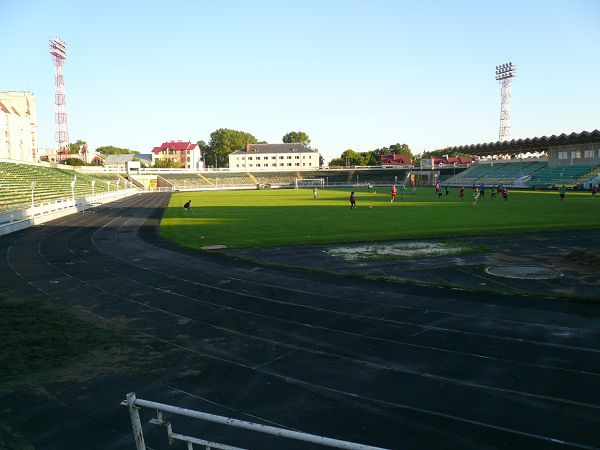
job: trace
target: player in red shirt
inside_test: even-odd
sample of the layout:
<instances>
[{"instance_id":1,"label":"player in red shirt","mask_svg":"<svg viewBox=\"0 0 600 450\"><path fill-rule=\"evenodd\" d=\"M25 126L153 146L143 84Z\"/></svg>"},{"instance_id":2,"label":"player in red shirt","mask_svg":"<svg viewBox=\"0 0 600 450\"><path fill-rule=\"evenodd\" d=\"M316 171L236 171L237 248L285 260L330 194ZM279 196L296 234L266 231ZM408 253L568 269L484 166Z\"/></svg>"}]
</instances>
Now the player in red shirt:
<instances>
[{"instance_id":1,"label":"player in red shirt","mask_svg":"<svg viewBox=\"0 0 600 450\"><path fill-rule=\"evenodd\" d=\"M395 185L394 185L391 190L391 202L394 202L394 200L397 194L397 189Z\"/></svg>"},{"instance_id":2,"label":"player in red shirt","mask_svg":"<svg viewBox=\"0 0 600 450\"><path fill-rule=\"evenodd\" d=\"M460 196L462 202L464 200L464 196L465 190L464 185L463 187L461 187L459 194L459 198Z\"/></svg>"}]
</instances>

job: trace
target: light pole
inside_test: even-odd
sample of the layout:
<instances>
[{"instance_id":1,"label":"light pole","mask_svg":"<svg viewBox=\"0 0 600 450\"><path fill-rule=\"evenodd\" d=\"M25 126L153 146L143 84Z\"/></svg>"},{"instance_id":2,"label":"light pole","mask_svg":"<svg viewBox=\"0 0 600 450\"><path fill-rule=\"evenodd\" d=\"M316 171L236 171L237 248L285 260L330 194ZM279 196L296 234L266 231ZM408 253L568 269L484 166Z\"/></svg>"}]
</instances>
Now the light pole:
<instances>
[{"instance_id":1,"label":"light pole","mask_svg":"<svg viewBox=\"0 0 600 450\"><path fill-rule=\"evenodd\" d=\"M92 192L92 196L96 195L95 194L95 184L96 180L92 180L91 182Z\"/></svg>"},{"instance_id":2,"label":"light pole","mask_svg":"<svg viewBox=\"0 0 600 450\"><path fill-rule=\"evenodd\" d=\"M516 75L516 65L510 62L499 66L496 66L495 79L500 82L502 86L501 91L501 109L500 122L499 141L502 142L508 140L510 136L510 127L509 104L511 95L510 86L511 81Z\"/></svg>"},{"instance_id":3,"label":"light pole","mask_svg":"<svg viewBox=\"0 0 600 450\"><path fill-rule=\"evenodd\" d=\"M34 215L34 190L36 185L36 181L32 181L31 184L31 201L32 215Z\"/></svg>"},{"instance_id":4,"label":"light pole","mask_svg":"<svg viewBox=\"0 0 600 450\"><path fill-rule=\"evenodd\" d=\"M111 185L110 179L107 183L107 193L110 193L110 183Z\"/></svg>"},{"instance_id":5,"label":"light pole","mask_svg":"<svg viewBox=\"0 0 600 450\"><path fill-rule=\"evenodd\" d=\"M75 200L74 189L76 181L76 177L74 177L74 178L71 182L71 186L72 200L75 207Z\"/></svg>"}]
</instances>

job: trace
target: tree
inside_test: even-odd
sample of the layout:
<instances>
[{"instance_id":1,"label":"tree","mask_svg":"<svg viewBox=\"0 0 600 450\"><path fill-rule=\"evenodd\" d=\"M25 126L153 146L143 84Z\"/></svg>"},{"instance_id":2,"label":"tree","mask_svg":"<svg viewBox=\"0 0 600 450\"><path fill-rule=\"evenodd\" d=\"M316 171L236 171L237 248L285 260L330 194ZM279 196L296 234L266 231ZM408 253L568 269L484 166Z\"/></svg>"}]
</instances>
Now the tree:
<instances>
[{"instance_id":1,"label":"tree","mask_svg":"<svg viewBox=\"0 0 600 450\"><path fill-rule=\"evenodd\" d=\"M180 164L177 162L173 160L169 159L157 159L154 165L155 168L180 168Z\"/></svg>"},{"instance_id":2,"label":"tree","mask_svg":"<svg viewBox=\"0 0 600 450\"><path fill-rule=\"evenodd\" d=\"M139 151L135 151L125 148L121 148L110 145L108 146L98 147L95 151L105 156L107 155L118 154L137 154L141 153Z\"/></svg>"},{"instance_id":3,"label":"tree","mask_svg":"<svg viewBox=\"0 0 600 450\"><path fill-rule=\"evenodd\" d=\"M247 144L253 144L257 143L257 139L249 133L225 128L221 128L210 134L210 141L205 151L205 157L204 159L205 165L211 165L214 167L228 167L228 155L233 152L242 148Z\"/></svg>"},{"instance_id":4,"label":"tree","mask_svg":"<svg viewBox=\"0 0 600 450\"><path fill-rule=\"evenodd\" d=\"M365 165L365 159L363 155L357 152L352 149L346 149L342 154L340 158L343 163L342 165L349 166L354 166Z\"/></svg>"},{"instance_id":5,"label":"tree","mask_svg":"<svg viewBox=\"0 0 600 450\"><path fill-rule=\"evenodd\" d=\"M72 154L79 154L80 150L83 145L87 146L87 142L86 142L82 140L78 140L74 143L69 144L69 153Z\"/></svg>"},{"instance_id":6,"label":"tree","mask_svg":"<svg viewBox=\"0 0 600 450\"><path fill-rule=\"evenodd\" d=\"M292 131L283 136L282 141L284 143L300 143L304 145L308 147L311 141L307 133L300 131Z\"/></svg>"},{"instance_id":7,"label":"tree","mask_svg":"<svg viewBox=\"0 0 600 450\"><path fill-rule=\"evenodd\" d=\"M68 158L64 161L66 165L75 166L85 166L86 164L84 161L78 158Z\"/></svg>"}]
</instances>

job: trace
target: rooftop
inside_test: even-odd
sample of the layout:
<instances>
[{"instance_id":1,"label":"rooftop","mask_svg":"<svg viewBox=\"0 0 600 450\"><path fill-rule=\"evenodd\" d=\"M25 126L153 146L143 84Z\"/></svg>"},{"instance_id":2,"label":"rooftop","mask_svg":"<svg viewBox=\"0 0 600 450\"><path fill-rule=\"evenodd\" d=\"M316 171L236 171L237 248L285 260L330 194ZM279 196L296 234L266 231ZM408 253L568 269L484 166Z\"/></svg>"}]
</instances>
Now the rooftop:
<instances>
[{"instance_id":1,"label":"rooftop","mask_svg":"<svg viewBox=\"0 0 600 450\"><path fill-rule=\"evenodd\" d=\"M284 143L280 144L247 144L247 146L235 151L230 154L233 155L238 155L252 153L318 153L318 150L312 149L307 147L303 144L299 143Z\"/></svg>"}]
</instances>

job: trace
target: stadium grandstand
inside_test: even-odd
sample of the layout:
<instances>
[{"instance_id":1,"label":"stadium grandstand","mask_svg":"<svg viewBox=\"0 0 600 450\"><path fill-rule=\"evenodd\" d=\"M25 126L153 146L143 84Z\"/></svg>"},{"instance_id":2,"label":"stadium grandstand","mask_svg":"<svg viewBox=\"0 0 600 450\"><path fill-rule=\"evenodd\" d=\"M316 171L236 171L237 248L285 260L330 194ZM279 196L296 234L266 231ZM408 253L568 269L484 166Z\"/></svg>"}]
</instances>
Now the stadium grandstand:
<instances>
[{"instance_id":1,"label":"stadium grandstand","mask_svg":"<svg viewBox=\"0 0 600 450\"><path fill-rule=\"evenodd\" d=\"M100 192L109 190L111 184L116 190L118 181L121 187L125 187L127 180L119 174L98 174L90 175L70 170L23 163L0 162L0 211L4 212L23 208L31 205L32 197L32 182L35 182L34 191L36 204L61 199L74 197L78 198L90 194L94 191ZM75 180L72 191L71 184ZM95 181L93 187L91 181Z\"/></svg>"},{"instance_id":2,"label":"stadium grandstand","mask_svg":"<svg viewBox=\"0 0 600 450\"><path fill-rule=\"evenodd\" d=\"M586 184L595 179L600 171L600 131L574 133L490 143L445 148L448 153L467 153L479 157L479 161L463 172L444 180L445 184L451 185L486 184L503 184L515 186L537 188L564 185L571 187L587 187Z\"/></svg>"}]
</instances>

